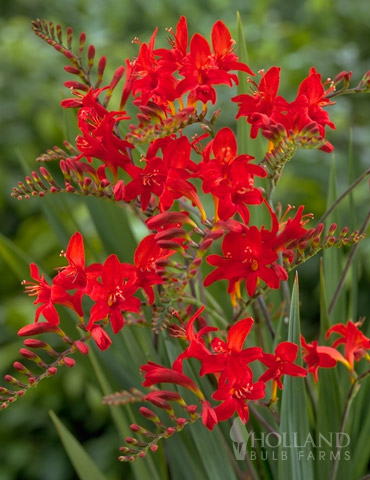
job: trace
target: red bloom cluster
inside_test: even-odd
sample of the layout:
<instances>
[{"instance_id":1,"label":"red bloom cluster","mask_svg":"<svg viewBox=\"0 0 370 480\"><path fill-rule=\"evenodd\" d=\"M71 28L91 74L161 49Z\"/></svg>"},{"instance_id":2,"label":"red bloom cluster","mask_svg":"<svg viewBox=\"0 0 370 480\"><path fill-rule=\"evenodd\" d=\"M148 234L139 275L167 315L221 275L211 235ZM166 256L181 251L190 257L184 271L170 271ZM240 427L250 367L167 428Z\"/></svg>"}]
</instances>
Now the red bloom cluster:
<instances>
[{"instance_id":1,"label":"red bloom cluster","mask_svg":"<svg viewBox=\"0 0 370 480\"><path fill-rule=\"evenodd\" d=\"M223 128L218 132L213 140L208 143L202 154L203 159L199 166L199 175L203 182L202 188L205 193L211 193L214 199L216 219L226 220L233 216L237 211L247 225L249 221L249 212L246 205L261 204L263 200L262 194L260 190L254 186L254 176L262 177L266 177L266 171L261 167L250 163L254 158L246 154L237 155L237 142L234 134L230 128Z\"/></svg>"},{"instance_id":2,"label":"red bloom cluster","mask_svg":"<svg viewBox=\"0 0 370 480\"><path fill-rule=\"evenodd\" d=\"M287 271L277 262L281 251L291 262L293 254L291 248L305 237L308 232L303 226L308 221L302 217L303 206L298 209L294 219L279 223L275 214L269 209L272 221L272 230L267 230L263 227L259 229L255 226L248 227L240 223L238 230L227 233L224 238L222 244L223 256L210 254L207 258L208 264L218 267L206 277L204 284L208 286L215 281L225 279L229 282L228 291L232 296L233 303L236 297L240 297L240 281L245 280L248 296L253 296L260 279L266 283L269 287L275 289L279 288L281 280L288 280Z\"/></svg>"},{"instance_id":3,"label":"red bloom cluster","mask_svg":"<svg viewBox=\"0 0 370 480\"><path fill-rule=\"evenodd\" d=\"M239 103L239 110L237 117L245 116L251 125L251 137L255 138L260 129L264 136L273 142L277 132L286 132L282 135L290 137L293 141L308 132L314 133L321 144L320 149L329 152L333 150L333 146L325 139L325 128L327 124L333 130L336 126L331 122L328 113L322 108L332 104L326 96L333 90L332 86L325 90L321 80L321 76L314 68L310 69L309 76L303 80L299 87L296 99L291 104L282 97L277 95L280 77L280 67L273 66L265 73L261 72L262 77L259 84L253 83L255 90L253 95L240 95L233 98L234 101Z\"/></svg>"},{"instance_id":4,"label":"red bloom cluster","mask_svg":"<svg viewBox=\"0 0 370 480\"><path fill-rule=\"evenodd\" d=\"M202 419L207 428L212 430L216 423L229 419L236 411L243 422L247 422L249 417L248 402L263 399L265 395L265 383L271 379L282 388L281 375L306 376L306 370L293 363L297 356L298 346L290 342L284 342L278 345L274 355L264 353L260 347L242 348L253 323L253 319L249 317L241 320L232 326L228 332L226 342L216 336L212 341L210 350L206 345L203 337L208 333L218 329L213 327L203 327L196 333L194 329L194 323L204 309L200 308L189 320L186 329L186 337L189 343L188 347L178 357L173 364L172 370L151 363L142 367L145 374L144 386L150 386L160 383L174 383L180 385L196 394L202 403ZM212 395L213 399L221 402L218 406L212 407L195 384L183 371L183 361L189 358L197 358L202 364L200 375L213 374L217 380L218 386ZM258 380L254 380L254 373L249 364L257 360L261 362L269 368Z\"/></svg>"},{"instance_id":5,"label":"red bloom cluster","mask_svg":"<svg viewBox=\"0 0 370 480\"><path fill-rule=\"evenodd\" d=\"M308 344L302 336L301 343L304 354L304 359L307 363L309 372L313 373L316 382L318 380L318 370L320 367L325 368L330 368L335 367L338 361L345 365L353 376L355 375L354 366L354 362L366 357L366 361L370 361L370 354L366 351L370 349L370 339L361 332L358 327L360 323L355 323L349 320L346 325L342 324L335 324L327 330L326 338L328 338L334 333L340 334L340 338L334 341L332 346L319 346L317 341ZM336 348L341 345L344 345L344 355Z\"/></svg>"},{"instance_id":6,"label":"red bloom cluster","mask_svg":"<svg viewBox=\"0 0 370 480\"><path fill-rule=\"evenodd\" d=\"M110 346L111 340L102 327L109 320L112 327L113 333L118 333L124 325L124 319L123 312L138 312L140 308L140 299L134 295L140 288L146 293L151 304L154 300L153 285L163 283L162 274L164 269L157 266L155 262L168 258L175 251L161 248L157 244L153 234L146 237L138 246L135 252L135 264L121 263L116 255L110 255L103 264L97 263L86 266L83 238L78 231L70 239L66 252L61 252L68 262L67 266L59 268L58 274L54 277L51 285L45 280L44 275L40 275L36 265L30 264L31 277L35 282L23 281L28 294L37 297L34 304L42 304L36 309L35 323L42 314L50 325L59 325L59 315L54 305L63 305L74 310L82 323L84 315L82 304L83 295L89 297L93 302L87 325L83 325L84 329L91 332L99 348L104 350Z\"/></svg>"},{"instance_id":7,"label":"red bloom cluster","mask_svg":"<svg viewBox=\"0 0 370 480\"><path fill-rule=\"evenodd\" d=\"M179 385L193 392L202 403L202 422L211 431L217 423L229 419L236 411L243 422L247 422L249 417L248 402L265 399L266 382L273 380L271 402L275 402L277 388L283 389L282 376L306 377L307 372L313 373L316 382L318 378L318 368L334 368L338 361L344 364L354 376L353 362L364 357L370 362L370 355L365 351L370 349L370 340L358 329L358 325L350 321L347 325L337 324L328 330L327 336L337 332L342 336L334 342L333 346L318 346L316 340L310 344L301 336L303 357L307 365L307 370L295 363L299 347L294 343L285 340L276 346L274 354L266 353L259 347L242 348L253 325L253 319L249 317L239 321L230 328L225 341L218 337L213 338L208 347L204 338L211 332L219 329L205 325L196 332L194 325L205 307L201 307L189 320L186 327L187 348L174 361L172 368L166 368L151 362L141 367L146 376L143 385L148 387L162 383L170 383ZM221 402L218 406L212 406L195 382L183 372L183 360L195 357L202 363L199 375L213 374L218 386L212 395L212 399ZM256 381L254 378L254 372L250 364L256 360L268 368ZM344 357L335 347L345 344Z\"/></svg>"},{"instance_id":8,"label":"red bloom cluster","mask_svg":"<svg viewBox=\"0 0 370 480\"><path fill-rule=\"evenodd\" d=\"M193 106L198 100L204 104L210 101L214 104L216 100L215 84L226 84L231 86L232 82L237 83L237 76L228 72L238 70L253 75L249 67L239 61L232 49L234 43L228 30L222 21L216 22L212 29L212 51L205 37L197 33L192 36L188 47L188 31L185 17L181 17L174 33L171 28L169 31L172 36L170 43L171 49L154 49L156 30L148 44L141 44L138 57L131 65L131 77L133 95L137 95L134 103L140 105L147 105L150 101L161 107L165 113L171 112L172 101L179 99L183 103L182 96L188 92L188 106Z\"/></svg>"}]
</instances>

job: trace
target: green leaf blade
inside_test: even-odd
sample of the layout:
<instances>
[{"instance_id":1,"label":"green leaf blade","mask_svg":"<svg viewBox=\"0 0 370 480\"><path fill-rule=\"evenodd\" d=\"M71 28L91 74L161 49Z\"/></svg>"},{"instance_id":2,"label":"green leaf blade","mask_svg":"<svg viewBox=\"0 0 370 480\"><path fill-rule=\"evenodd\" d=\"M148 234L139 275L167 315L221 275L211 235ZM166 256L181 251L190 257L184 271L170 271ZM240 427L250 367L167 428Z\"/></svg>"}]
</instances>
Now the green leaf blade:
<instances>
[{"instance_id":1,"label":"green leaf blade","mask_svg":"<svg viewBox=\"0 0 370 480\"><path fill-rule=\"evenodd\" d=\"M311 440L309 429L304 380L302 377L296 377L286 376L283 385L280 417L281 415L280 432L282 441L280 445L278 463L278 480L295 479L314 480L312 464L313 458L310 446ZM289 321L288 340L289 341L300 345L300 325L299 304L298 281L296 277L293 288ZM298 353L296 364L301 365L302 361L300 350Z\"/></svg>"},{"instance_id":2,"label":"green leaf blade","mask_svg":"<svg viewBox=\"0 0 370 480\"><path fill-rule=\"evenodd\" d=\"M86 451L51 409L49 413L67 454L80 480L108 480L98 468Z\"/></svg>"}]
</instances>

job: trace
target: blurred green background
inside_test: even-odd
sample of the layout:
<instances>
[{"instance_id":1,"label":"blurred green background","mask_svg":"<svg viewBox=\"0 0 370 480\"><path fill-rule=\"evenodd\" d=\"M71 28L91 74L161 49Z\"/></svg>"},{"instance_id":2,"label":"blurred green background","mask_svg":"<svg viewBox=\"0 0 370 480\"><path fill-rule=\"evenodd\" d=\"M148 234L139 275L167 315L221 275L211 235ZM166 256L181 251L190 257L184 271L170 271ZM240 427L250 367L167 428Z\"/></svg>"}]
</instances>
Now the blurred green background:
<instances>
[{"instance_id":1,"label":"blurred green background","mask_svg":"<svg viewBox=\"0 0 370 480\"><path fill-rule=\"evenodd\" d=\"M48 273L59 263L58 252L66 246L66 239L55 233L43 209L47 202L42 200L16 201L10 197L11 190L25 175L22 165L27 164L29 172L37 167L33 160L48 148L62 144L63 139L74 140L73 112L61 110L59 101L69 95L62 82L69 78L63 69L65 59L34 35L30 28L31 19L44 18L65 27L72 26L75 32L86 31L88 42L94 44L98 55L108 55L108 68L112 71L127 57L135 55L138 47L130 42L136 36L146 42L157 25L159 29L157 45L165 45L165 27L175 26L181 14L187 16L189 32L199 32L208 37L212 26L217 19L223 19L236 39L236 10L240 12L245 29L250 65L254 71L276 65L282 66L281 93L291 100L295 97L297 87L312 65L325 77L333 77L342 70L353 70L353 85L370 69L370 12L367 2L359 0L228 0L131 0L31 0L0 1L0 192L0 233L12 240ZM0 428L0 480L67 480L76 478L48 416L48 409L53 408L86 447L109 479L126 478L130 471L128 466L115 462L121 442L111 425L108 409L101 404L101 395L96 381L83 366L60 372L1 415ZM331 108L331 118L337 126L337 131L328 133L328 138L334 144L338 178L338 191L342 192L349 184L348 159L351 151L354 161L354 179L369 167L370 138L369 131L370 96L338 98L337 105ZM288 168L275 196L284 203L303 204L319 218L324 211L331 156L322 152L305 151L298 154ZM32 320L34 313L33 301L24 295L19 276L0 257L0 370L4 373L10 372L21 343L16 336L17 329ZM318 260L302 268L301 283L302 315L307 332L313 334L316 327L318 307L312 307L312 296L317 296ZM370 245L363 244L359 252L361 267L358 315L369 315ZM359 228L369 206L368 185L366 181L355 193L357 220L349 218L345 203L339 209L341 224ZM87 217L80 200L76 199L78 226L91 234L92 249L102 255L101 248ZM218 121L218 128L233 121L235 106L224 100L222 105L225 111ZM75 226L66 214L65 222L71 234L75 231ZM28 269L22 275L28 279Z\"/></svg>"}]
</instances>

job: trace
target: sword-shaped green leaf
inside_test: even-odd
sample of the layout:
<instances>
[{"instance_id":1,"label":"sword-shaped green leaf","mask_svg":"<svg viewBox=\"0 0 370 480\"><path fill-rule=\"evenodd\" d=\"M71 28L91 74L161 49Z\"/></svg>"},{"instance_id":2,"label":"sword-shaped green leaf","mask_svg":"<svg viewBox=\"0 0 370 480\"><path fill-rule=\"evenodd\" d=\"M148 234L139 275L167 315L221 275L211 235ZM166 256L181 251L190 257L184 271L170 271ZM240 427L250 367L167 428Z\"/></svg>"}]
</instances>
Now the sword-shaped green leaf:
<instances>
[{"instance_id":1,"label":"sword-shaped green leaf","mask_svg":"<svg viewBox=\"0 0 370 480\"><path fill-rule=\"evenodd\" d=\"M2 258L8 266L19 279L20 280L24 279L29 273L29 264L32 263L32 259L24 252L13 242L0 233L0 258Z\"/></svg>"},{"instance_id":2,"label":"sword-shaped green leaf","mask_svg":"<svg viewBox=\"0 0 370 480\"><path fill-rule=\"evenodd\" d=\"M281 418L280 428L281 442L279 450L278 465L278 480L296 479L313 480L313 463L312 452L310 447L313 443L309 430L304 378L300 377L285 376L283 385L280 416ZM299 302L298 279L296 276L293 288L289 321L288 341L293 342L300 345L300 325ZM301 366L302 360L300 350L299 349L296 363Z\"/></svg>"},{"instance_id":3,"label":"sword-shaped green leaf","mask_svg":"<svg viewBox=\"0 0 370 480\"><path fill-rule=\"evenodd\" d=\"M67 454L80 480L107 480L106 478L96 465L83 447L66 427L51 409L49 413Z\"/></svg>"}]
</instances>

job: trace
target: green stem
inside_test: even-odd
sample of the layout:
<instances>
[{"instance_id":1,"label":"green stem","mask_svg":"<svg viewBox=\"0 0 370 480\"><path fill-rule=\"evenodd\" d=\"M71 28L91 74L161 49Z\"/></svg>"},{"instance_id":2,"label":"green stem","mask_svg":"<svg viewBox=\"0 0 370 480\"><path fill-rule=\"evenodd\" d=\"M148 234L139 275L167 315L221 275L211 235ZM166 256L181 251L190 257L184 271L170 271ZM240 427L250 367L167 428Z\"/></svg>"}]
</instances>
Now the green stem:
<instances>
[{"instance_id":1,"label":"green stem","mask_svg":"<svg viewBox=\"0 0 370 480\"><path fill-rule=\"evenodd\" d=\"M370 168L369 168L349 186L347 190L341 195L337 198L337 199L318 221L317 223L323 223L330 214L343 199L367 176L370 175Z\"/></svg>"},{"instance_id":2,"label":"green stem","mask_svg":"<svg viewBox=\"0 0 370 480\"><path fill-rule=\"evenodd\" d=\"M218 321L221 325L225 327L229 325L229 323L226 318L226 314L225 316L223 316L211 308L205 305L199 300L196 298L191 297L183 295L181 298L182 301L189 304L195 305L199 307L204 306L207 313Z\"/></svg>"},{"instance_id":3,"label":"green stem","mask_svg":"<svg viewBox=\"0 0 370 480\"><path fill-rule=\"evenodd\" d=\"M265 322L270 333L272 339L276 338L275 337L275 330L273 326L271 317L267 307L263 296L262 295L258 297L257 301L262 313L265 320Z\"/></svg>"},{"instance_id":4,"label":"green stem","mask_svg":"<svg viewBox=\"0 0 370 480\"><path fill-rule=\"evenodd\" d=\"M332 98L342 95L353 94L368 93L368 91L364 91L364 88L358 87L359 86L350 89L344 88L343 88L337 91L332 92L325 96L325 98L329 99Z\"/></svg>"},{"instance_id":5,"label":"green stem","mask_svg":"<svg viewBox=\"0 0 370 480\"><path fill-rule=\"evenodd\" d=\"M250 411L264 428L269 432L275 436L277 438L279 438L279 433L275 430L273 428L259 412L250 404L249 403L248 407Z\"/></svg>"},{"instance_id":6,"label":"green stem","mask_svg":"<svg viewBox=\"0 0 370 480\"><path fill-rule=\"evenodd\" d=\"M348 257L347 262L341 276L335 291L328 309L328 312L330 315L334 308L344 284L345 279L351 265L354 259L354 257L360 244L361 243L356 243L352 248ZM364 234L370 222L370 210L369 210L359 233Z\"/></svg>"}]
</instances>

